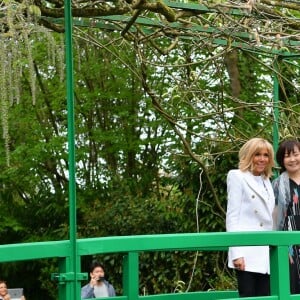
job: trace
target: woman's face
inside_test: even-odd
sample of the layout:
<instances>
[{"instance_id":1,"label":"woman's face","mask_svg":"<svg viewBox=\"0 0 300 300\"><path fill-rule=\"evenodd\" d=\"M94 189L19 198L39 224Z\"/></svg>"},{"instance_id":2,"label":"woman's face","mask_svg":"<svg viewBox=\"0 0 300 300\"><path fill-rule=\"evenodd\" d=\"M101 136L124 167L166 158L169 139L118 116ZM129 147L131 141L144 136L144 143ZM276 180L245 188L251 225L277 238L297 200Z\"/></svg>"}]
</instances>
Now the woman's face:
<instances>
[{"instance_id":1,"label":"woman's face","mask_svg":"<svg viewBox=\"0 0 300 300\"><path fill-rule=\"evenodd\" d=\"M253 175L258 176L262 174L263 174L269 163L270 162L269 153L267 149L268 148L263 148L255 153L252 159L252 171Z\"/></svg>"},{"instance_id":2,"label":"woman's face","mask_svg":"<svg viewBox=\"0 0 300 300\"><path fill-rule=\"evenodd\" d=\"M293 151L291 151L288 155L288 152L286 151L283 162L284 166L289 174L293 174L299 171L300 171L300 150L295 146Z\"/></svg>"},{"instance_id":3,"label":"woman's face","mask_svg":"<svg viewBox=\"0 0 300 300\"><path fill-rule=\"evenodd\" d=\"M0 296L5 296L7 293L7 287L5 283L0 283Z\"/></svg>"}]
</instances>

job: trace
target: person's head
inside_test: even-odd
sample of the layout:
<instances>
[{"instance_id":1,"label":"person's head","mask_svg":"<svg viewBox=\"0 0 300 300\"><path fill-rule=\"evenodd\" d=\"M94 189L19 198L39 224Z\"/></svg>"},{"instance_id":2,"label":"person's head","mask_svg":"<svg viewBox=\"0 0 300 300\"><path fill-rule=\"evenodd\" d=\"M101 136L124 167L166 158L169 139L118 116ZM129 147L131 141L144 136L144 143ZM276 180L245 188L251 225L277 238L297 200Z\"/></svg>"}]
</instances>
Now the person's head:
<instances>
[{"instance_id":1,"label":"person's head","mask_svg":"<svg viewBox=\"0 0 300 300\"><path fill-rule=\"evenodd\" d=\"M249 171L255 175L263 175L266 177L270 177L272 174L272 169L274 166L274 151L272 145L266 140L262 138L252 138L244 144L241 148L239 152L239 169L242 171Z\"/></svg>"},{"instance_id":2,"label":"person's head","mask_svg":"<svg viewBox=\"0 0 300 300\"><path fill-rule=\"evenodd\" d=\"M276 153L276 158L277 162L280 167L280 171L281 173L287 170L288 171L295 171L299 170L300 166L300 142L295 139L291 140L287 140L280 143L279 147Z\"/></svg>"},{"instance_id":3,"label":"person's head","mask_svg":"<svg viewBox=\"0 0 300 300\"><path fill-rule=\"evenodd\" d=\"M0 296L5 296L7 293L7 285L5 281L1 280L0 281Z\"/></svg>"},{"instance_id":4,"label":"person's head","mask_svg":"<svg viewBox=\"0 0 300 300\"><path fill-rule=\"evenodd\" d=\"M101 263L97 262L99 261L94 261L91 263L90 270L90 274L91 278L97 279L106 277L105 276L104 267Z\"/></svg>"}]
</instances>

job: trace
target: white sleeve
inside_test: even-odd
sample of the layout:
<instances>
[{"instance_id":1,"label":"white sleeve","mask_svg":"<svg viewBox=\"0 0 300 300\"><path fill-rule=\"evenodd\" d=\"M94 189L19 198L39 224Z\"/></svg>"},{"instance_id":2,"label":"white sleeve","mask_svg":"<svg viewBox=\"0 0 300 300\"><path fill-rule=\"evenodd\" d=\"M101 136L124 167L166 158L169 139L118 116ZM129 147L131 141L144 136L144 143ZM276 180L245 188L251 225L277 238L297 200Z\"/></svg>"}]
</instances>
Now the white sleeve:
<instances>
[{"instance_id":1,"label":"white sleeve","mask_svg":"<svg viewBox=\"0 0 300 300\"><path fill-rule=\"evenodd\" d=\"M230 170L227 176L227 201L226 224L226 231L239 231L239 224L240 212L242 204L243 194L242 184L242 180L240 172L236 170Z\"/></svg>"}]
</instances>

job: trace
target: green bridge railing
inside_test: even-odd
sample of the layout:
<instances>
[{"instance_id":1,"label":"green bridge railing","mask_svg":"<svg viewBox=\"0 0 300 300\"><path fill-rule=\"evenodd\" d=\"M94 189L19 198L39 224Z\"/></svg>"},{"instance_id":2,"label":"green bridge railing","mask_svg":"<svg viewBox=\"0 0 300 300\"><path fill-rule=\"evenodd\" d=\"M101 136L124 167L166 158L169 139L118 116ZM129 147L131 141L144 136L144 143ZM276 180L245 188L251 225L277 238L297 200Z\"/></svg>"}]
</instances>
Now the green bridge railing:
<instances>
[{"instance_id":1,"label":"green bridge railing","mask_svg":"<svg viewBox=\"0 0 300 300\"><path fill-rule=\"evenodd\" d=\"M144 252L171 251L227 251L228 246L270 245L271 265L271 296L250 298L264 300L279 300L300 299L300 295L290 295L289 284L288 245L295 244L300 244L300 232L242 232L238 233L219 232L215 233L197 233L175 234L128 236L79 239L76 242L78 256L76 257L77 265L80 266L80 257L87 255L113 253L124 253L123 272L123 294L112 299L136 300L140 299L149 300L189 300L238 299L237 291L203 291L149 295L145 296L139 294L139 253ZM55 241L31 243L0 245L0 262L22 261L51 258L58 258L59 273L52 274L52 279L57 280L60 300L69 300L80 299L80 291L81 281L88 279L87 273L76 272L73 268L72 257L72 241L67 239L62 241Z\"/></svg>"},{"instance_id":2,"label":"green bridge railing","mask_svg":"<svg viewBox=\"0 0 300 300\"><path fill-rule=\"evenodd\" d=\"M123 295L111 299L136 300L140 299L149 300L193 300L238 299L237 291L203 291L180 293L148 295L139 295L139 253L143 252L168 251L227 251L229 246L266 245L270 245L271 263L271 297L258 297L254 299L267 300L281 300L300 299L300 295L290 295L289 284L288 245L295 244L300 244L300 232L252 232L228 233L224 232L212 233L197 233L131 236L94 238L90 239L76 239L76 229L77 225L76 214L75 145L74 106L73 54L72 49L72 21L71 0L64 0L65 6L66 63L66 81L68 124L69 171L69 223L70 227L69 240L5 245L0 245L0 262L6 262L53 258L57 258L59 271L57 274L52 274L52 279L56 280L59 287L59 300L80 300L80 293L81 281L87 279L88 274L81 272L80 260L82 256L97 254L114 253L124 253L123 272ZM274 146L276 151L278 143L278 124L279 112L277 108L278 96L278 81L274 79Z\"/></svg>"}]
</instances>

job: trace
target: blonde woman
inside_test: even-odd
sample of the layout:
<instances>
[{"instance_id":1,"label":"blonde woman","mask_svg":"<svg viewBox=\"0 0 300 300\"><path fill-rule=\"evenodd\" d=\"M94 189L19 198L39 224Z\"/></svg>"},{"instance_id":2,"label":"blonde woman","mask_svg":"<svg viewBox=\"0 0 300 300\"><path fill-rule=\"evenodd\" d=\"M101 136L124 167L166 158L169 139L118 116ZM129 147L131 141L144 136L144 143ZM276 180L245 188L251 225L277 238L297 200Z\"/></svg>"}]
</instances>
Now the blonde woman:
<instances>
[{"instance_id":1,"label":"blonde woman","mask_svg":"<svg viewBox=\"0 0 300 300\"><path fill-rule=\"evenodd\" d=\"M274 153L272 145L266 140L261 138L252 138L242 146L239 152L239 168L234 170L230 170L227 176L227 196L228 200L226 218L226 230L229 232L252 231L269 231L273 229L273 220L272 216L275 204L275 200L270 178L274 164ZM246 297L265 296L270 295L270 285L269 246L245 246L243 247L230 247L228 254L228 266L236 270L238 289L240 297Z\"/></svg>"}]
</instances>

